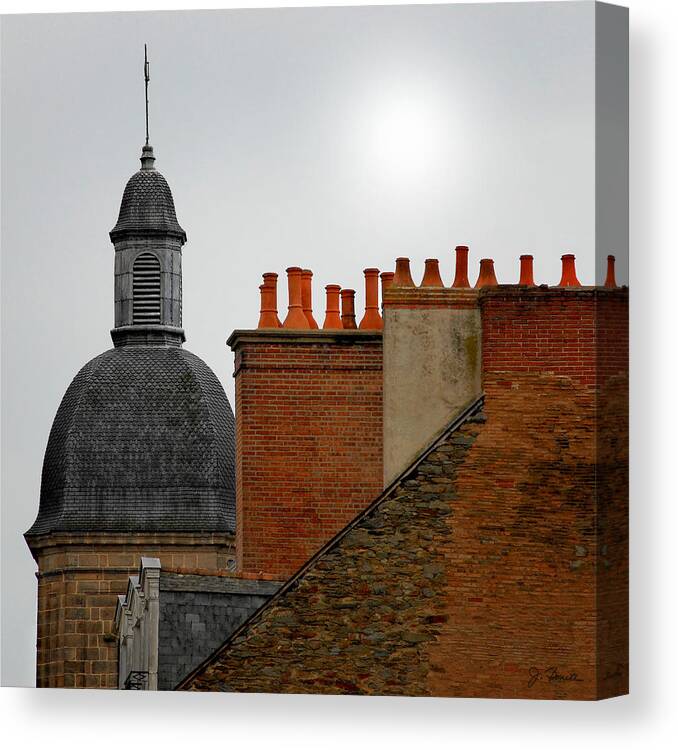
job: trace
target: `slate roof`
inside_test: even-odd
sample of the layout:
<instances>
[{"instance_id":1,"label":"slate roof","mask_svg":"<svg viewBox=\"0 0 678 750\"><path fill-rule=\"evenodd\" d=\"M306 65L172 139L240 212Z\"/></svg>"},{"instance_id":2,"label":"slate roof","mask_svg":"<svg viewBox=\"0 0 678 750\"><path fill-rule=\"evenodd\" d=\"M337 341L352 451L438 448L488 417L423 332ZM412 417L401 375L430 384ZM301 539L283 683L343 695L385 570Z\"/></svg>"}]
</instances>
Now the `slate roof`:
<instances>
[{"instance_id":1,"label":"slate roof","mask_svg":"<svg viewBox=\"0 0 678 750\"><path fill-rule=\"evenodd\" d=\"M52 427L44 459L39 514L27 535L59 531L195 531L218 532L235 530L235 433L233 412L221 384L207 365L192 353L177 347L129 346L108 350L87 363L75 377L64 396Z\"/></svg>"},{"instance_id":2,"label":"slate roof","mask_svg":"<svg viewBox=\"0 0 678 750\"><path fill-rule=\"evenodd\" d=\"M177 236L182 242L186 242L186 234L178 222L171 190L164 176L154 168L144 167L133 175L128 181L123 194L118 220L110 234L111 240L115 242L130 235Z\"/></svg>"}]
</instances>

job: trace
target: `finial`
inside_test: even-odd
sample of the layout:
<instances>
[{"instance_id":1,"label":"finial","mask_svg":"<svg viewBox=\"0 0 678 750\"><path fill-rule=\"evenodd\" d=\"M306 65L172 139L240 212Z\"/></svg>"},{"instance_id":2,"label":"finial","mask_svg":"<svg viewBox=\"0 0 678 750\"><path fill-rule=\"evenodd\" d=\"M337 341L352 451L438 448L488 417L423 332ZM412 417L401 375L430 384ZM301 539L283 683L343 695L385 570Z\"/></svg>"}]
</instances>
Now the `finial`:
<instances>
[{"instance_id":1,"label":"finial","mask_svg":"<svg viewBox=\"0 0 678 750\"><path fill-rule=\"evenodd\" d=\"M149 145L149 125L148 102L148 84L150 79L149 70L149 65L147 55L147 45L144 43L144 70L145 92L145 121L146 133L145 144L142 149L141 162L142 170L154 170L154 163L155 159L152 146Z\"/></svg>"},{"instance_id":2,"label":"finial","mask_svg":"<svg viewBox=\"0 0 678 750\"><path fill-rule=\"evenodd\" d=\"M145 145L149 146L149 121L148 98L148 84L150 80L149 69L149 65L147 55L147 45L144 43L144 70L145 92L145 118L146 132Z\"/></svg>"}]
</instances>

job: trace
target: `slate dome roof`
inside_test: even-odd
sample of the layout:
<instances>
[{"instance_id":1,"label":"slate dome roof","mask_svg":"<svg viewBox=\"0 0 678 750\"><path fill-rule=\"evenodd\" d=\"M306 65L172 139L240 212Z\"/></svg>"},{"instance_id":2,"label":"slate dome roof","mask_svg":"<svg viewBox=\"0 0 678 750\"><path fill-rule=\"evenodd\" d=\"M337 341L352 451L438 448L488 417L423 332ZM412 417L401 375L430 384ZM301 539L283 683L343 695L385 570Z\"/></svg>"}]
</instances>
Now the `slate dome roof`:
<instances>
[{"instance_id":1,"label":"slate dome roof","mask_svg":"<svg viewBox=\"0 0 678 750\"><path fill-rule=\"evenodd\" d=\"M182 242L186 242L186 233L178 223L172 193L164 176L153 167L154 158L152 148L146 145L141 153L142 168L129 179L124 190L117 223L110 233L111 241L116 241L128 235L148 235L177 236Z\"/></svg>"},{"instance_id":2,"label":"slate dome roof","mask_svg":"<svg viewBox=\"0 0 678 750\"><path fill-rule=\"evenodd\" d=\"M74 378L60 405L51 430L44 459L39 514L27 536L58 531L137 532L145 531L220 532L235 530L235 434L233 413L223 388L210 368L198 356L178 347L126 346L106 351L86 364Z\"/></svg>"}]
</instances>

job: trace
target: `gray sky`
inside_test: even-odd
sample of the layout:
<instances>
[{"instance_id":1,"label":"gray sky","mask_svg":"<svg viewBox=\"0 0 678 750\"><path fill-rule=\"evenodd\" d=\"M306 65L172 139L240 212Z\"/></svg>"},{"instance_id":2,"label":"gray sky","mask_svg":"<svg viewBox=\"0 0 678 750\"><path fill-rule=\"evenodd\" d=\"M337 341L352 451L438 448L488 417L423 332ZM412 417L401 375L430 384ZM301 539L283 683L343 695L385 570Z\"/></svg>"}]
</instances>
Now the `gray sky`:
<instances>
[{"instance_id":1,"label":"gray sky","mask_svg":"<svg viewBox=\"0 0 678 750\"><path fill-rule=\"evenodd\" d=\"M499 282L517 282L519 254L534 252L536 282L556 284L563 251L575 252L581 283L594 281L594 44L593 3L521 4L15 16L2 19L2 502L3 685L34 685L36 586L33 561L21 536L36 516L43 453L53 418L69 382L84 363L111 346L109 331L113 323L113 250L108 238L126 181L137 168L143 137L143 43L148 42L151 62L151 138L159 169L168 179L188 242L184 249L184 323L188 347L214 368L233 402L232 357L224 343L232 329L256 326L261 273L298 265L314 269L315 316L322 321L324 284L356 287L359 315L363 306L362 268L392 269L397 255L412 257L415 282L421 278L425 257L439 257L444 280L451 284L454 244L470 245L472 283L481 257L494 257ZM287 296L283 285L279 294L283 315Z\"/></svg>"}]
</instances>

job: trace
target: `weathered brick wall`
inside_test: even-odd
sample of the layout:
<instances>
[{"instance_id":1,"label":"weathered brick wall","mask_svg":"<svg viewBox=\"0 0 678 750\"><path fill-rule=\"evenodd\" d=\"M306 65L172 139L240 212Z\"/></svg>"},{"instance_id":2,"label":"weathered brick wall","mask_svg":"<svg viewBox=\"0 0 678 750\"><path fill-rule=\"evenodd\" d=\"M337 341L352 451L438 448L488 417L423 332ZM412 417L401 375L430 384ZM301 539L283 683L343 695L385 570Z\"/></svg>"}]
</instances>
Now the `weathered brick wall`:
<instances>
[{"instance_id":1,"label":"weathered brick wall","mask_svg":"<svg viewBox=\"0 0 678 750\"><path fill-rule=\"evenodd\" d=\"M598 674L599 694L603 697L621 692L628 687L628 615L629 556L628 539L629 529L628 506L629 475L628 430L629 423L628 384L629 341L628 334L628 297L618 293L601 294L596 316L599 388L596 393L597 507L598 557L596 570Z\"/></svg>"},{"instance_id":2,"label":"weathered brick wall","mask_svg":"<svg viewBox=\"0 0 678 750\"><path fill-rule=\"evenodd\" d=\"M456 627L442 635L437 645L437 691L456 693L471 684L470 695L498 694L566 698L606 697L628 691L627 601L628 553L627 401L628 397L628 300L626 290L484 290L480 296L483 324L483 382L488 422L464 465L454 537L465 542L450 549L447 592L449 610L456 612ZM526 691L524 677L531 669L535 680Z\"/></svg>"},{"instance_id":3,"label":"weathered brick wall","mask_svg":"<svg viewBox=\"0 0 678 750\"><path fill-rule=\"evenodd\" d=\"M229 341L235 352L236 404L236 448L237 570L287 579L324 543L360 512L382 489L382 339L380 331L302 332L283 329L276 331L235 332Z\"/></svg>"},{"instance_id":4,"label":"weathered brick wall","mask_svg":"<svg viewBox=\"0 0 678 750\"><path fill-rule=\"evenodd\" d=\"M445 609L454 625L443 630L435 646L431 687L435 694L486 697L596 698L595 558L596 534L594 401L592 395L576 389L568 377L522 373L485 381L487 422L462 467L453 524L453 541L445 551ZM557 674L573 680L548 679Z\"/></svg>"},{"instance_id":5,"label":"weathered brick wall","mask_svg":"<svg viewBox=\"0 0 678 750\"><path fill-rule=\"evenodd\" d=\"M42 539L30 539L31 548L38 565L37 662L36 686L43 687L117 688L117 641L112 632L117 596L126 592L129 575L137 573L141 556L157 557L168 567L191 569L224 570L233 556L233 539L225 535L164 535L141 537L63 534Z\"/></svg>"}]
</instances>

